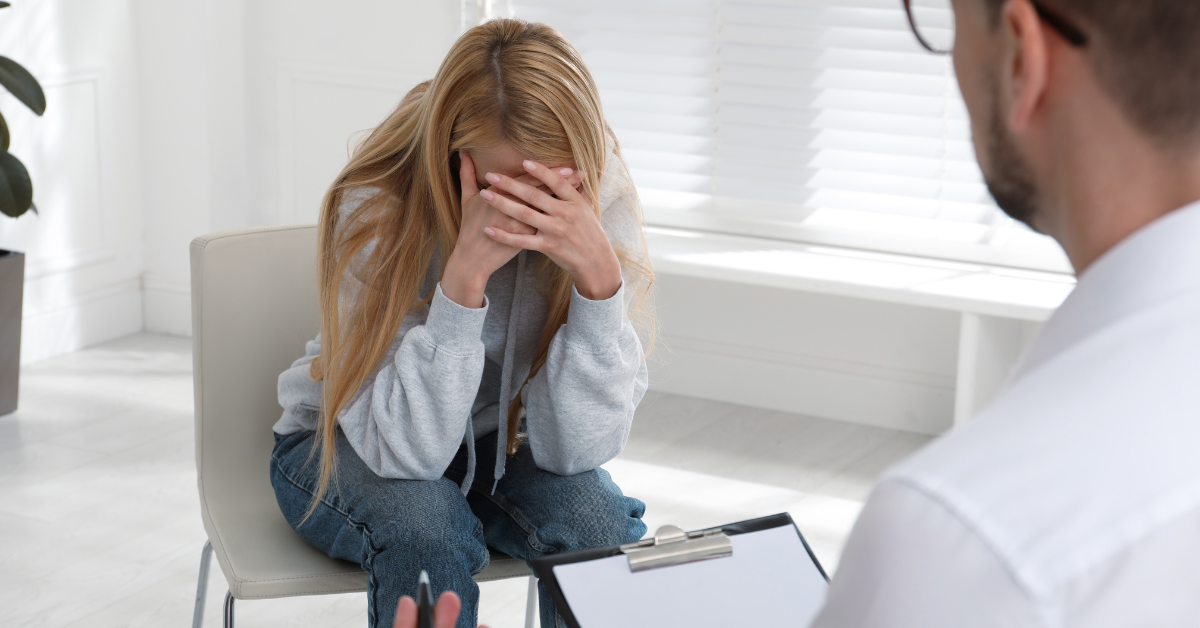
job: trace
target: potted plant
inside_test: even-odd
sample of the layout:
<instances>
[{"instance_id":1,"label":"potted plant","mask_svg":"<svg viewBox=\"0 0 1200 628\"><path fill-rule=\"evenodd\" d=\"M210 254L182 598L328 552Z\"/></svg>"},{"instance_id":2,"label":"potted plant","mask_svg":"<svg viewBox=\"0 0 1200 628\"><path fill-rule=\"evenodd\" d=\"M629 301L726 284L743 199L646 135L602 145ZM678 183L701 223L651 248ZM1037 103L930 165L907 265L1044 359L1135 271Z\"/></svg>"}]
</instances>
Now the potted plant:
<instances>
[{"instance_id":1,"label":"potted plant","mask_svg":"<svg viewBox=\"0 0 1200 628\"><path fill-rule=\"evenodd\" d=\"M24 253L0 249L0 416L12 412L17 408L20 353L24 268ZM31 210L37 213L33 200L32 182L24 165L9 152L10 136L6 121L0 111L0 213L14 219ZM4 56L0 56L0 84L39 116L43 114L46 106L43 90L35 78L19 64ZM10 3L0 1L0 9L9 7Z\"/></svg>"}]
</instances>

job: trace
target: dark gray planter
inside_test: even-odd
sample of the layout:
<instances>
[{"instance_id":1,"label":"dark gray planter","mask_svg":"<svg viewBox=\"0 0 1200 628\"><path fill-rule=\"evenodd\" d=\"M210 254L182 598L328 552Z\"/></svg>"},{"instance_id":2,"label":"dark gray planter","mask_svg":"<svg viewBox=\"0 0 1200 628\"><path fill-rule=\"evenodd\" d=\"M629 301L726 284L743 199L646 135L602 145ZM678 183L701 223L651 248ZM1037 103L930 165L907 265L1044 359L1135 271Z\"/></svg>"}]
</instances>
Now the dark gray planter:
<instances>
[{"instance_id":1,"label":"dark gray planter","mask_svg":"<svg viewBox=\"0 0 1200 628\"><path fill-rule=\"evenodd\" d=\"M22 253L0 249L0 416L17 410L22 314L23 288L25 255Z\"/></svg>"}]
</instances>

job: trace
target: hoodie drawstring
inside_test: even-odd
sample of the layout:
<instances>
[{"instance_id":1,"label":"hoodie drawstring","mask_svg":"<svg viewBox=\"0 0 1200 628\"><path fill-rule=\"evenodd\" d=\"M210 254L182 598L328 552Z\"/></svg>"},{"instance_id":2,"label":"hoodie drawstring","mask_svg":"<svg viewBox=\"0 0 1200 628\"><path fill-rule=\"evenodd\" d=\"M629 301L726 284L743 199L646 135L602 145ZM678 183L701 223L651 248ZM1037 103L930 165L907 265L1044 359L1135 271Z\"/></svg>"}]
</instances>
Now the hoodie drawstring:
<instances>
[{"instance_id":1,"label":"hoodie drawstring","mask_svg":"<svg viewBox=\"0 0 1200 628\"><path fill-rule=\"evenodd\" d=\"M467 462L467 470L461 487L461 491L464 496L468 494L473 482L476 464L475 442L472 418L468 412L466 431L464 437L464 442L467 448L468 459Z\"/></svg>"},{"instance_id":2,"label":"hoodie drawstring","mask_svg":"<svg viewBox=\"0 0 1200 628\"><path fill-rule=\"evenodd\" d=\"M510 380L512 374L518 326L527 251L523 250L518 254L518 260L504 353L501 377L501 387L498 412L499 416L498 441L494 474L493 495L500 479L504 474L507 452L508 428L508 413L513 394Z\"/></svg>"}]
</instances>

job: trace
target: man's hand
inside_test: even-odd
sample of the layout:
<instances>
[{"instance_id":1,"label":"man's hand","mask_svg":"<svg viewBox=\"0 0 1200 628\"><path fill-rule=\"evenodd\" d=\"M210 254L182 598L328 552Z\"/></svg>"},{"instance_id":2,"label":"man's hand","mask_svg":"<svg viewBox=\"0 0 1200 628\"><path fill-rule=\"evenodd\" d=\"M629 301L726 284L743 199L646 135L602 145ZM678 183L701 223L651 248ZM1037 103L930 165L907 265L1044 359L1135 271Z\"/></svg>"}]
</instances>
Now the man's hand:
<instances>
[{"instance_id":1,"label":"man's hand","mask_svg":"<svg viewBox=\"0 0 1200 628\"><path fill-rule=\"evenodd\" d=\"M453 628L458 618L461 608L460 598L453 591L446 591L439 596L434 611L434 628ZM404 595L399 602L394 623L394 628L417 628L417 605L413 598ZM478 628L487 628L485 625Z\"/></svg>"}]
</instances>

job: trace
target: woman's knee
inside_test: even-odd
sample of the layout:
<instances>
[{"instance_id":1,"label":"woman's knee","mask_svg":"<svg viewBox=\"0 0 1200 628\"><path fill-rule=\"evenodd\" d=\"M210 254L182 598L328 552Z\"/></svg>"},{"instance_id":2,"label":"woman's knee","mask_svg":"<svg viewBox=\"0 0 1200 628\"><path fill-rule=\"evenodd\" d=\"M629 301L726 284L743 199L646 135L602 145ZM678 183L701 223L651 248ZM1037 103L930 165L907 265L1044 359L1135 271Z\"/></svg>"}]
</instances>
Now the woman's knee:
<instances>
[{"instance_id":1,"label":"woman's knee","mask_svg":"<svg viewBox=\"0 0 1200 628\"><path fill-rule=\"evenodd\" d=\"M378 504L368 526L373 548L378 552L386 551L415 557L454 556L471 564L478 563L479 569L486 565L487 553L480 521L475 517L457 486L445 479L430 481L396 480L404 483L403 490L393 493L385 503Z\"/></svg>"},{"instance_id":2,"label":"woman's knee","mask_svg":"<svg viewBox=\"0 0 1200 628\"><path fill-rule=\"evenodd\" d=\"M539 541L560 551L564 551L634 542L645 536L646 527L641 519L645 510L644 502L625 495L602 469L564 478L557 492L561 497L546 514L545 525L539 526L537 533Z\"/></svg>"}]
</instances>

